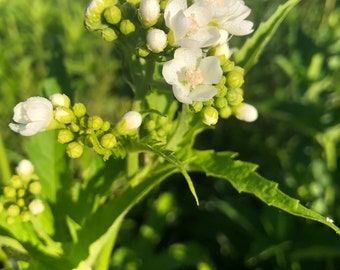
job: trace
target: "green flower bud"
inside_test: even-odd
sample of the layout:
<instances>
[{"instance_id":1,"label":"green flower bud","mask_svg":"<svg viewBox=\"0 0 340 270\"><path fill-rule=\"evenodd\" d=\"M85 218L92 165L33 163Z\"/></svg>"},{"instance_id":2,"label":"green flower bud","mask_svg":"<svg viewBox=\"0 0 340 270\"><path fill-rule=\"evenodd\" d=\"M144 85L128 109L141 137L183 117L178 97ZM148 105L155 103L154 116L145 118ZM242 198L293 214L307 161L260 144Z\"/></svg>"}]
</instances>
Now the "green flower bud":
<instances>
[{"instance_id":1,"label":"green flower bud","mask_svg":"<svg viewBox=\"0 0 340 270\"><path fill-rule=\"evenodd\" d=\"M218 122L218 118L219 116L218 112L215 108L211 107L204 107L201 112L202 122L207 125L214 125Z\"/></svg>"},{"instance_id":2,"label":"green flower bud","mask_svg":"<svg viewBox=\"0 0 340 270\"><path fill-rule=\"evenodd\" d=\"M203 107L203 102L200 102L194 101L191 105L192 108L196 113L201 111Z\"/></svg>"},{"instance_id":3,"label":"green flower bud","mask_svg":"<svg viewBox=\"0 0 340 270\"><path fill-rule=\"evenodd\" d=\"M103 136L102 137L100 141L101 144L104 148L109 149L113 148L117 143L116 137L112 134L108 133Z\"/></svg>"},{"instance_id":4,"label":"green flower bud","mask_svg":"<svg viewBox=\"0 0 340 270\"><path fill-rule=\"evenodd\" d=\"M165 128L161 128L157 129L157 134L159 137L163 137L167 135L167 129Z\"/></svg>"},{"instance_id":5,"label":"green flower bud","mask_svg":"<svg viewBox=\"0 0 340 270\"><path fill-rule=\"evenodd\" d=\"M116 24L120 22L121 18L121 12L119 8L117 6L113 5L105 9L104 13L104 17L107 22L111 24Z\"/></svg>"},{"instance_id":6,"label":"green flower bud","mask_svg":"<svg viewBox=\"0 0 340 270\"><path fill-rule=\"evenodd\" d=\"M211 106L214 102L214 98L212 98L208 100L203 102L203 105L206 106Z\"/></svg>"},{"instance_id":7,"label":"green flower bud","mask_svg":"<svg viewBox=\"0 0 340 270\"><path fill-rule=\"evenodd\" d=\"M11 217L17 217L20 213L20 207L18 205L14 204L13 204L9 206L7 210L8 215Z\"/></svg>"},{"instance_id":8,"label":"green flower bud","mask_svg":"<svg viewBox=\"0 0 340 270\"><path fill-rule=\"evenodd\" d=\"M15 189L20 188L23 186L23 179L21 179L18 175L13 175L10 180L12 187L17 188ZM25 181L26 179L26 178L24 179Z\"/></svg>"},{"instance_id":9,"label":"green flower bud","mask_svg":"<svg viewBox=\"0 0 340 270\"><path fill-rule=\"evenodd\" d=\"M5 186L3 190L4 196L7 198L15 198L16 196L16 189L10 186Z\"/></svg>"},{"instance_id":10,"label":"green flower bud","mask_svg":"<svg viewBox=\"0 0 340 270\"><path fill-rule=\"evenodd\" d=\"M102 126L101 128L103 131L107 131L111 128L111 124L107 121L105 121Z\"/></svg>"},{"instance_id":11,"label":"green flower bud","mask_svg":"<svg viewBox=\"0 0 340 270\"><path fill-rule=\"evenodd\" d=\"M58 132L58 137L57 139L59 143L64 144L70 142L74 139L74 135L70 130L66 129L63 129Z\"/></svg>"},{"instance_id":12,"label":"green flower bud","mask_svg":"<svg viewBox=\"0 0 340 270\"><path fill-rule=\"evenodd\" d=\"M154 130L155 130L156 126L156 122L153 120L148 120L146 123L146 129L150 132Z\"/></svg>"},{"instance_id":13,"label":"green flower bud","mask_svg":"<svg viewBox=\"0 0 340 270\"><path fill-rule=\"evenodd\" d=\"M23 198L19 198L16 203L19 207L24 207L25 205L26 204L24 199Z\"/></svg>"},{"instance_id":14,"label":"green flower bud","mask_svg":"<svg viewBox=\"0 0 340 270\"><path fill-rule=\"evenodd\" d=\"M146 48L148 47L144 46L140 46L142 47L138 47L137 50L137 54L141 57L146 57L150 54L150 50Z\"/></svg>"},{"instance_id":15,"label":"green flower bud","mask_svg":"<svg viewBox=\"0 0 340 270\"><path fill-rule=\"evenodd\" d=\"M75 103L72 109L73 109L74 115L78 118L83 117L86 113L86 108L84 104L80 103Z\"/></svg>"},{"instance_id":16,"label":"green flower bud","mask_svg":"<svg viewBox=\"0 0 340 270\"><path fill-rule=\"evenodd\" d=\"M93 0L88 6L85 13L85 26L87 29L92 31L95 30L106 28L108 26L102 20L102 14L106 8L116 4L118 0Z\"/></svg>"},{"instance_id":17,"label":"green flower bud","mask_svg":"<svg viewBox=\"0 0 340 270\"><path fill-rule=\"evenodd\" d=\"M126 19L127 20L122 20L120 24L120 30L123 35L127 35L134 32L135 30L135 26L130 20Z\"/></svg>"},{"instance_id":18,"label":"green flower bud","mask_svg":"<svg viewBox=\"0 0 340 270\"><path fill-rule=\"evenodd\" d=\"M69 127L71 132L77 133L78 131L79 133L80 128L77 124L73 123L71 123Z\"/></svg>"},{"instance_id":19,"label":"green flower bud","mask_svg":"<svg viewBox=\"0 0 340 270\"><path fill-rule=\"evenodd\" d=\"M71 102L69 97L64 94L58 93L51 95L50 98L51 102L54 107L60 107L58 106L65 107L69 108Z\"/></svg>"},{"instance_id":20,"label":"green flower bud","mask_svg":"<svg viewBox=\"0 0 340 270\"><path fill-rule=\"evenodd\" d=\"M232 114L232 110L229 106L225 106L227 107L222 108L219 110L219 114L221 118L225 119L229 118Z\"/></svg>"},{"instance_id":21,"label":"green flower bud","mask_svg":"<svg viewBox=\"0 0 340 270\"><path fill-rule=\"evenodd\" d=\"M237 88L241 87L244 82L243 73L244 72L239 72L239 70L235 70L234 68L234 70L229 72L226 76L226 83L228 88Z\"/></svg>"},{"instance_id":22,"label":"green flower bud","mask_svg":"<svg viewBox=\"0 0 340 270\"><path fill-rule=\"evenodd\" d=\"M234 62L229 60L228 60L222 65L222 69L224 73L227 73L233 70L234 70Z\"/></svg>"},{"instance_id":23,"label":"green flower bud","mask_svg":"<svg viewBox=\"0 0 340 270\"><path fill-rule=\"evenodd\" d=\"M20 214L20 218L22 222L26 222L30 221L31 217L31 213L29 211L25 211Z\"/></svg>"},{"instance_id":24,"label":"green flower bud","mask_svg":"<svg viewBox=\"0 0 340 270\"><path fill-rule=\"evenodd\" d=\"M157 121L159 127L160 126L167 126L168 122L168 117L164 116L160 116Z\"/></svg>"},{"instance_id":25,"label":"green flower bud","mask_svg":"<svg viewBox=\"0 0 340 270\"><path fill-rule=\"evenodd\" d=\"M231 106L236 106L240 104L243 100L243 94L241 89L228 89L226 96L228 103Z\"/></svg>"},{"instance_id":26,"label":"green flower bud","mask_svg":"<svg viewBox=\"0 0 340 270\"><path fill-rule=\"evenodd\" d=\"M216 87L218 91L216 95L214 96L217 97L225 97L225 96L227 92L227 87L225 85L219 84L217 85L216 86Z\"/></svg>"},{"instance_id":27,"label":"green flower bud","mask_svg":"<svg viewBox=\"0 0 340 270\"><path fill-rule=\"evenodd\" d=\"M30 193L36 195L41 193L41 191L42 187L40 182L38 181L32 181L29 185L28 189Z\"/></svg>"},{"instance_id":28,"label":"green flower bud","mask_svg":"<svg viewBox=\"0 0 340 270\"><path fill-rule=\"evenodd\" d=\"M175 40L174 32L171 30L170 30L167 35L167 39L169 44L170 45L172 46L174 44Z\"/></svg>"},{"instance_id":29,"label":"green flower bud","mask_svg":"<svg viewBox=\"0 0 340 270\"><path fill-rule=\"evenodd\" d=\"M18 189L17 192L17 196L20 197L24 197L25 193L26 195L26 190L24 189Z\"/></svg>"},{"instance_id":30,"label":"green flower bud","mask_svg":"<svg viewBox=\"0 0 340 270\"><path fill-rule=\"evenodd\" d=\"M228 102L226 98L224 97L219 97L215 99L215 107L219 109L221 109L228 105Z\"/></svg>"},{"instance_id":31,"label":"green flower bud","mask_svg":"<svg viewBox=\"0 0 340 270\"><path fill-rule=\"evenodd\" d=\"M116 40L118 37L115 31L111 28L106 28L102 30L101 31L101 35L104 40L110 42Z\"/></svg>"},{"instance_id":32,"label":"green flower bud","mask_svg":"<svg viewBox=\"0 0 340 270\"><path fill-rule=\"evenodd\" d=\"M101 129L101 126L102 128L104 122L103 121L101 117L97 116L92 116L88 118L88 128L93 130L97 130Z\"/></svg>"},{"instance_id":33,"label":"green flower bud","mask_svg":"<svg viewBox=\"0 0 340 270\"><path fill-rule=\"evenodd\" d=\"M59 122L63 124L67 124L71 123L74 119L74 114L72 110L66 107L57 107L55 110L55 119Z\"/></svg>"},{"instance_id":34,"label":"green flower bud","mask_svg":"<svg viewBox=\"0 0 340 270\"><path fill-rule=\"evenodd\" d=\"M83 145L77 142L72 142L67 145L66 152L70 158L79 158L83 153Z\"/></svg>"},{"instance_id":35,"label":"green flower bud","mask_svg":"<svg viewBox=\"0 0 340 270\"><path fill-rule=\"evenodd\" d=\"M87 116L83 116L85 117L81 117L79 120L79 123L81 127L86 128L87 128L88 118Z\"/></svg>"}]
</instances>

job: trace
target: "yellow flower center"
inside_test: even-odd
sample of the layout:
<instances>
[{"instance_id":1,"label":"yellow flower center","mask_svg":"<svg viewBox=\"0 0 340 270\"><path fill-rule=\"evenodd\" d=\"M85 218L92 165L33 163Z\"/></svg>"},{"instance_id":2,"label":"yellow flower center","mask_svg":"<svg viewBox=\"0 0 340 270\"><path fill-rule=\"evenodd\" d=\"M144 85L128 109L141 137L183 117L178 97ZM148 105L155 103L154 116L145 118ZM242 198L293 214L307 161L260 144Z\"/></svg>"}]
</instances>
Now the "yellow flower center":
<instances>
[{"instance_id":1,"label":"yellow flower center","mask_svg":"<svg viewBox=\"0 0 340 270\"><path fill-rule=\"evenodd\" d=\"M192 89L193 89L198 85L202 83L203 79L202 75L201 70L194 67L192 67L187 69L185 75L186 81L190 84Z\"/></svg>"}]
</instances>

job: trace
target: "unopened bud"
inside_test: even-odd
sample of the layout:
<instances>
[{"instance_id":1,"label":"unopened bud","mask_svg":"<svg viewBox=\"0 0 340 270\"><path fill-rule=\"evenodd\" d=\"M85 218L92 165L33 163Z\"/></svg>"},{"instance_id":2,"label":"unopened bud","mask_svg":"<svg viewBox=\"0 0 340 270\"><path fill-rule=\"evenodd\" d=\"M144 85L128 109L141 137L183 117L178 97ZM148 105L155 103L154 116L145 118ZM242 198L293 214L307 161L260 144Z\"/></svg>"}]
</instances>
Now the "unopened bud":
<instances>
[{"instance_id":1,"label":"unopened bud","mask_svg":"<svg viewBox=\"0 0 340 270\"><path fill-rule=\"evenodd\" d=\"M225 107L220 109L219 112L219 116L224 119L225 119L229 118L232 114L232 110L229 106L225 106Z\"/></svg>"},{"instance_id":2,"label":"unopened bud","mask_svg":"<svg viewBox=\"0 0 340 270\"><path fill-rule=\"evenodd\" d=\"M201 112L202 122L207 125L215 125L218 121L218 116L219 118L218 112L215 108L211 107L204 107Z\"/></svg>"},{"instance_id":3,"label":"unopened bud","mask_svg":"<svg viewBox=\"0 0 340 270\"><path fill-rule=\"evenodd\" d=\"M193 110L196 112L196 113L201 111L203 107L203 102L194 101L191 105Z\"/></svg>"},{"instance_id":4,"label":"unopened bud","mask_svg":"<svg viewBox=\"0 0 340 270\"><path fill-rule=\"evenodd\" d=\"M30 183L28 188L30 193L36 195L41 193L41 189L42 189L41 183L38 181L34 181Z\"/></svg>"},{"instance_id":5,"label":"unopened bud","mask_svg":"<svg viewBox=\"0 0 340 270\"><path fill-rule=\"evenodd\" d=\"M64 94L58 93L51 95L50 98L51 102L54 107L59 107L57 106L65 107L69 108L71 102L69 97Z\"/></svg>"},{"instance_id":6,"label":"unopened bud","mask_svg":"<svg viewBox=\"0 0 340 270\"><path fill-rule=\"evenodd\" d=\"M101 35L104 40L110 42L116 40L118 37L114 29L110 28L106 28L102 30L101 31Z\"/></svg>"},{"instance_id":7,"label":"unopened bud","mask_svg":"<svg viewBox=\"0 0 340 270\"><path fill-rule=\"evenodd\" d=\"M226 62L230 57L231 53L230 52L229 45L227 43L223 43L214 48L214 55L219 57L220 60L222 65L226 63Z\"/></svg>"},{"instance_id":8,"label":"unopened bud","mask_svg":"<svg viewBox=\"0 0 340 270\"><path fill-rule=\"evenodd\" d=\"M158 1L156 0L141 0L139 10L139 14L141 22L147 27L151 27L152 25L156 24L158 19L160 15L160 5Z\"/></svg>"},{"instance_id":9,"label":"unopened bud","mask_svg":"<svg viewBox=\"0 0 340 270\"><path fill-rule=\"evenodd\" d=\"M31 174L27 177L21 177L23 176L19 177L18 175L14 175L10 178L11 186L17 189L22 187L24 182L24 181L29 180L30 180L30 179L32 175Z\"/></svg>"},{"instance_id":10,"label":"unopened bud","mask_svg":"<svg viewBox=\"0 0 340 270\"><path fill-rule=\"evenodd\" d=\"M215 104L216 108L221 109L227 106L228 104L228 102L226 98L224 97L219 97L215 99Z\"/></svg>"},{"instance_id":11,"label":"unopened bud","mask_svg":"<svg viewBox=\"0 0 340 270\"><path fill-rule=\"evenodd\" d=\"M240 104L243 100L243 94L241 89L228 89L226 96L228 103L231 106L236 106Z\"/></svg>"},{"instance_id":12,"label":"unopened bud","mask_svg":"<svg viewBox=\"0 0 340 270\"><path fill-rule=\"evenodd\" d=\"M103 121L101 117L97 116L92 116L88 118L88 128L93 130L97 130L101 129L101 128L103 125Z\"/></svg>"},{"instance_id":13,"label":"unopened bud","mask_svg":"<svg viewBox=\"0 0 340 270\"><path fill-rule=\"evenodd\" d=\"M83 153L83 145L77 142L72 142L67 145L66 152L70 158L79 158Z\"/></svg>"},{"instance_id":14,"label":"unopened bud","mask_svg":"<svg viewBox=\"0 0 340 270\"><path fill-rule=\"evenodd\" d=\"M29 204L28 208L30 212L34 215L37 215L43 212L45 208L43 202L39 199L35 199Z\"/></svg>"},{"instance_id":15,"label":"unopened bud","mask_svg":"<svg viewBox=\"0 0 340 270\"><path fill-rule=\"evenodd\" d=\"M7 198L15 198L16 196L16 189L10 186L5 186L3 190L4 196Z\"/></svg>"},{"instance_id":16,"label":"unopened bud","mask_svg":"<svg viewBox=\"0 0 340 270\"><path fill-rule=\"evenodd\" d=\"M105 121L102 126L101 129L104 131L108 131L110 129L111 125L108 121Z\"/></svg>"},{"instance_id":17,"label":"unopened bud","mask_svg":"<svg viewBox=\"0 0 340 270\"><path fill-rule=\"evenodd\" d=\"M107 22L111 24L116 24L120 22L121 18L121 12L119 8L117 6L113 5L105 9L104 13L104 17Z\"/></svg>"},{"instance_id":18,"label":"unopened bud","mask_svg":"<svg viewBox=\"0 0 340 270\"><path fill-rule=\"evenodd\" d=\"M57 139L59 143L64 144L70 142L74 139L74 135L70 130L66 129L63 129L58 132L58 137Z\"/></svg>"},{"instance_id":19,"label":"unopened bud","mask_svg":"<svg viewBox=\"0 0 340 270\"><path fill-rule=\"evenodd\" d=\"M244 82L243 74L244 73L239 70L235 70L234 68L234 70L229 72L226 76L226 83L228 88L237 88L241 87Z\"/></svg>"},{"instance_id":20,"label":"unopened bud","mask_svg":"<svg viewBox=\"0 0 340 270\"><path fill-rule=\"evenodd\" d=\"M140 126L142 122L142 117L140 113L136 111L130 111L125 114L124 115L121 121L117 124L116 128L119 133L122 134L122 135L131 133L137 130Z\"/></svg>"},{"instance_id":21,"label":"unopened bud","mask_svg":"<svg viewBox=\"0 0 340 270\"><path fill-rule=\"evenodd\" d=\"M86 113L86 108L84 104L82 103L75 103L72 109L73 109L74 115L79 118L85 115Z\"/></svg>"},{"instance_id":22,"label":"unopened bud","mask_svg":"<svg viewBox=\"0 0 340 270\"><path fill-rule=\"evenodd\" d=\"M55 119L59 122L63 124L67 124L71 123L74 119L74 115L71 109L70 109L66 107L57 107L55 110Z\"/></svg>"},{"instance_id":23,"label":"unopened bud","mask_svg":"<svg viewBox=\"0 0 340 270\"><path fill-rule=\"evenodd\" d=\"M120 30L123 35L127 35L135 31L135 26L130 20L126 19L127 20L122 20L120 24Z\"/></svg>"},{"instance_id":24,"label":"unopened bud","mask_svg":"<svg viewBox=\"0 0 340 270\"><path fill-rule=\"evenodd\" d=\"M238 119L244 121L248 122L252 122L256 120L258 117L258 112L256 108L252 105L246 103L242 103L237 109L235 115Z\"/></svg>"},{"instance_id":25,"label":"unopened bud","mask_svg":"<svg viewBox=\"0 0 340 270\"><path fill-rule=\"evenodd\" d=\"M103 22L102 17L103 13L106 8L116 4L118 0L92 0L92 1L88 6L85 13L85 25L87 29L92 31L95 30L106 28L108 26Z\"/></svg>"},{"instance_id":26,"label":"unopened bud","mask_svg":"<svg viewBox=\"0 0 340 270\"><path fill-rule=\"evenodd\" d=\"M228 60L222 65L222 69L224 73L230 72L230 71L234 70L235 65L233 61Z\"/></svg>"},{"instance_id":27,"label":"unopened bud","mask_svg":"<svg viewBox=\"0 0 340 270\"><path fill-rule=\"evenodd\" d=\"M29 160L25 159L23 160L21 160L16 168L16 171L19 176L31 176L33 174L34 168L33 164Z\"/></svg>"},{"instance_id":28,"label":"unopened bud","mask_svg":"<svg viewBox=\"0 0 340 270\"><path fill-rule=\"evenodd\" d=\"M157 53L162 52L167 45L167 36L163 30L157 29L153 29L148 31L146 39L147 41L147 47L153 52Z\"/></svg>"},{"instance_id":29,"label":"unopened bud","mask_svg":"<svg viewBox=\"0 0 340 270\"><path fill-rule=\"evenodd\" d=\"M24 207L25 205L26 204L24 199L23 198L19 198L18 200L17 198L16 204L20 207Z\"/></svg>"},{"instance_id":30,"label":"unopened bud","mask_svg":"<svg viewBox=\"0 0 340 270\"><path fill-rule=\"evenodd\" d=\"M9 216L12 217L17 217L20 213L20 207L18 205L14 204L13 204L9 206L7 210Z\"/></svg>"},{"instance_id":31,"label":"unopened bud","mask_svg":"<svg viewBox=\"0 0 340 270\"><path fill-rule=\"evenodd\" d=\"M112 134L108 133L110 134L106 134L103 136L102 137L100 141L101 144L104 148L109 149L113 148L117 143L116 137Z\"/></svg>"}]
</instances>

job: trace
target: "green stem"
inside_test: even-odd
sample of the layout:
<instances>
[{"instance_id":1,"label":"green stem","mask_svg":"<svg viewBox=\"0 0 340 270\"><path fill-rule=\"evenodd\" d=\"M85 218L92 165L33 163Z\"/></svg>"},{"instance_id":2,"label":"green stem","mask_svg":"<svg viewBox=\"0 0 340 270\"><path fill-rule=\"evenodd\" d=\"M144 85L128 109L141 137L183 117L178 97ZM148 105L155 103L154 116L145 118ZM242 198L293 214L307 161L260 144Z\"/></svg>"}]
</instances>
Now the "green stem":
<instances>
[{"instance_id":1,"label":"green stem","mask_svg":"<svg viewBox=\"0 0 340 270\"><path fill-rule=\"evenodd\" d=\"M2 184L6 184L5 185L9 183L9 180L11 176L11 173L7 157L3 142L2 136L0 133L0 164Z\"/></svg>"}]
</instances>

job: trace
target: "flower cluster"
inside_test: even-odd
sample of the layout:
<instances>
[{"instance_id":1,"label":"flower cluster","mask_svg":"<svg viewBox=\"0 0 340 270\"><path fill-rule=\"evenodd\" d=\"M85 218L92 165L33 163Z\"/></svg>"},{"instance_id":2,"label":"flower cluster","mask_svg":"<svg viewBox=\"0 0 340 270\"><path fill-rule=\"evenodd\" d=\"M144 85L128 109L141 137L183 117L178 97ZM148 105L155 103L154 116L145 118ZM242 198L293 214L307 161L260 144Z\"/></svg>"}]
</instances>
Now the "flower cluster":
<instances>
[{"instance_id":1,"label":"flower cluster","mask_svg":"<svg viewBox=\"0 0 340 270\"><path fill-rule=\"evenodd\" d=\"M85 104L80 103L76 103L72 106L69 98L63 94L58 93L52 95L49 99L41 97L30 97L27 101L19 103L14 109L14 115L13 119L16 123L10 123L10 128L14 131L26 136L30 136L47 129L58 129L58 142L66 145L66 152L70 158L77 158L82 155L84 146L91 147L106 160L112 155L115 157L121 157L125 155L125 150L122 141L127 137L133 137L142 122L142 117L139 112L133 111L127 112L117 124L113 126L107 121L102 120L99 116L87 116Z\"/></svg>"},{"instance_id":2,"label":"flower cluster","mask_svg":"<svg viewBox=\"0 0 340 270\"><path fill-rule=\"evenodd\" d=\"M7 223L10 224L14 222L18 219L21 221L25 222L29 221L32 217L32 215L37 215L44 211L44 205L41 199L39 199L39 195L41 192L41 186L40 182L37 177L34 173L34 168L32 164L29 160L22 160L18 165L16 169L17 174L12 176L9 181L9 184L3 187L3 196L0 203L0 212L4 211L6 218Z\"/></svg>"}]
</instances>

